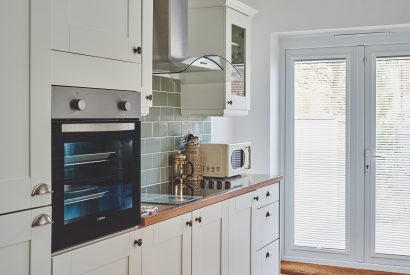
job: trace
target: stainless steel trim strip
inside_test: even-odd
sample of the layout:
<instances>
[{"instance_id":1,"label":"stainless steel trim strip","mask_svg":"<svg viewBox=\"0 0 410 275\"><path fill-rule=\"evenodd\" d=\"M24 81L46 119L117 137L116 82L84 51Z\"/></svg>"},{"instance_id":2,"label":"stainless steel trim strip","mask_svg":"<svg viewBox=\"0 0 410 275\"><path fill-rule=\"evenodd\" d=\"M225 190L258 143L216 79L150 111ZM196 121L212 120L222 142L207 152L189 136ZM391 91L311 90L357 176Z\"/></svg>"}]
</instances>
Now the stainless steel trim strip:
<instances>
[{"instance_id":1,"label":"stainless steel trim strip","mask_svg":"<svg viewBox=\"0 0 410 275\"><path fill-rule=\"evenodd\" d=\"M62 132L64 133L77 132L101 132L110 131L108 132L117 131L130 131L135 130L135 123L98 123L90 124L84 123L86 124L62 124Z\"/></svg>"}]
</instances>

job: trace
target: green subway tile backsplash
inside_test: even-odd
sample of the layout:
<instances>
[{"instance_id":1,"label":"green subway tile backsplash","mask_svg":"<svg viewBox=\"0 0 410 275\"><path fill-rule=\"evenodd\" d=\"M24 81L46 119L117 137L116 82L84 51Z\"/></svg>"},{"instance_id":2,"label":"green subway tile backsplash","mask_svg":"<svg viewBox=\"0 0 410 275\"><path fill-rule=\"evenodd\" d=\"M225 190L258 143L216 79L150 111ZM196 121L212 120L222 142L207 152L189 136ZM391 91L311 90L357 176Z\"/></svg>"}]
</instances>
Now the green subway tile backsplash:
<instances>
[{"instance_id":1,"label":"green subway tile backsplash","mask_svg":"<svg viewBox=\"0 0 410 275\"><path fill-rule=\"evenodd\" d=\"M189 133L200 136L202 142L210 142L211 138L211 123L209 117L197 116L185 116L181 115L180 100L180 81L175 79L153 76L153 107L151 107L149 115L141 119L141 168L142 192L147 193L168 193L171 191L170 184L172 158L181 147L181 137Z\"/></svg>"}]
</instances>

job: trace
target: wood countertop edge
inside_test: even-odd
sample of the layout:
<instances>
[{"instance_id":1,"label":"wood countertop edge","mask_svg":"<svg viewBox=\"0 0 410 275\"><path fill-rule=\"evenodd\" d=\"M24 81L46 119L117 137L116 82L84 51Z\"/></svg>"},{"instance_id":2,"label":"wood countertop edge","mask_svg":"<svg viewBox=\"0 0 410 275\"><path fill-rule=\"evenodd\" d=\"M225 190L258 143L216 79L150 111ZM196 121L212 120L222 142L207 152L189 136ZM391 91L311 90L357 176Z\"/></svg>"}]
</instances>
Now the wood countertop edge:
<instances>
[{"instance_id":1,"label":"wood countertop edge","mask_svg":"<svg viewBox=\"0 0 410 275\"><path fill-rule=\"evenodd\" d=\"M219 194L214 196L207 197L199 200L195 202L180 206L173 209L165 210L160 213L155 215L142 218L141 219L140 227L145 227L179 216L213 204L221 202L256 190L273 184L279 183L283 178L283 176L279 176L263 181L241 188L228 192Z\"/></svg>"}]
</instances>

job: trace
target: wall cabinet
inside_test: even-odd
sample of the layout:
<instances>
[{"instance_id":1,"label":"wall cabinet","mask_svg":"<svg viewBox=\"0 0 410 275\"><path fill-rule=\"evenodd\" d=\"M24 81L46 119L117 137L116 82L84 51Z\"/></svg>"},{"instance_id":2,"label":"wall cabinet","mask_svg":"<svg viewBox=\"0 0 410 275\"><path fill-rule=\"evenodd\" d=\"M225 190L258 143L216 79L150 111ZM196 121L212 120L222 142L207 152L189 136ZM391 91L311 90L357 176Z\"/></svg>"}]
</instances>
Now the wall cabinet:
<instances>
[{"instance_id":1,"label":"wall cabinet","mask_svg":"<svg viewBox=\"0 0 410 275\"><path fill-rule=\"evenodd\" d=\"M142 243L141 235L141 230L134 230L134 231L111 238L53 257L52 264L53 274L56 275L116 275L141 275Z\"/></svg>"},{"instance_id":2,"label":"wall cabinet","mask_svg":"<svg viewBox=\"0 0 410 275\"><path fill-rule=\"evenodd\" d=\"M51 196L49 192L51 180L51 97L50 74L50 0L40 0L36 1L24 0L2 0L0 4L0 32L2 39L0 46L0 89L5 97L0 102L0 127L1 131L0 156L0 188L5 191L0 193L0 214L49 205L51 201ZM37 185L41 185L37 192L32 193Z\"/></svg>"},{"instance_id":3,"label":"wall cabinet","mask_svg":"<svg viewBox=\"0 0 410 275\"><path fill-rule=\"evenodd\" d=\"M113 89L137 91L141 92L143 98L142 103L143 115L147 112L151 101L145 98L151 93L152 79L152 27L153 3L149 0L129 0L105 1L87 0L83 1L73 0L53 0L52 5L52 84L57 85Z\"/></svg>"},{"instance_id":4,"label":"wall cabinet","mask_svg":"<svg viewBox=\"0 0 410 275\"><path fill-rule=\"evenodd\" d=\"M11 214L0 216L0 274L25 275L51 275L51 225L50 221L51 213L51 207L43 207Z\"/></svg>"},{"instance_id":5,"label":"wall cabinet","mask_svg":"<svg viewBox=\"0 0 410 275\"><path fill-rule=\"evenodd\" d=\"M194 0L189 2L189 56L199 56L213 54L224 57L228 62L223 62L224 72L202 72L197 74L206 81L198 81L196 74L184 74L182 78L181 93L182 91L181 104L183 114L195 114L219 116L230 116L247 115L250 108L250 75L251 31L251 19L257 13L253 9L237 1L212 1L212 3L206 3L207 1Z\"/></svg>"}]
</instances>

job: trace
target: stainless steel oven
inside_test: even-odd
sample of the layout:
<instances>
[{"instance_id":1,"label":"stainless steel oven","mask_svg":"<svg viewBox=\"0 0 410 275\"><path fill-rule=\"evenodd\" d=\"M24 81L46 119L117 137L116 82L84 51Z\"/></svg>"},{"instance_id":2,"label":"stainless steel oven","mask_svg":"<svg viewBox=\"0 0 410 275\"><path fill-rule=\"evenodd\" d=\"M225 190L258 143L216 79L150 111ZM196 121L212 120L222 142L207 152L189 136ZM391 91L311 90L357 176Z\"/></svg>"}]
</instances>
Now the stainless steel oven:
<instances>
[{"instance_id":1,"label":"stainless steel oven","mask_svg":"<svg viewBox=\"0 0 410 275\"><path fill-rule=\"evenodd\" d=\"M54 252L59 250L137 225L140 219L140 94L135 92L78 88L53 86L52 151L52 183L54 192L52 197L53 215L52 247Z\"/></svg>"}]
</instances>

